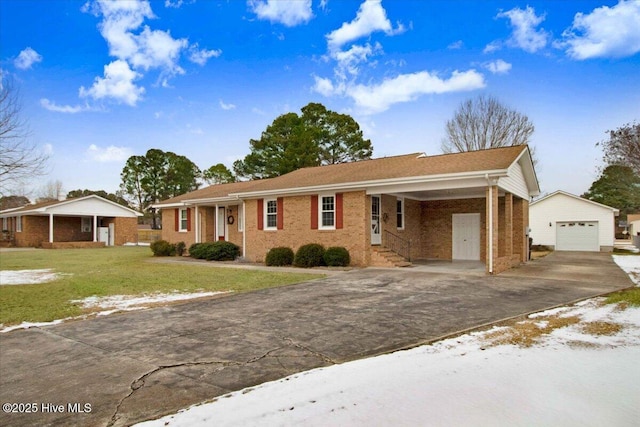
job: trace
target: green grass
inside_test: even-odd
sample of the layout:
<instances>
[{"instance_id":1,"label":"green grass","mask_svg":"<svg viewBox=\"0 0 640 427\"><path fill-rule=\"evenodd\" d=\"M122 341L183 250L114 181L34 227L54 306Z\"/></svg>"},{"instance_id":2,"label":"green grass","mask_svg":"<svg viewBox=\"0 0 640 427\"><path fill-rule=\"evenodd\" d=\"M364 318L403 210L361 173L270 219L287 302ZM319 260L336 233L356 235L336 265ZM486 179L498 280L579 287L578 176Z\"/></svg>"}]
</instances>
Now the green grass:
<instances>
[{"instance_id":1,"label":"green grass","mask_svg":"<svg viewBox=\"0 0 640 427\"><path fill-rule=\"evenodd\" d=\"M640 306L640 287L636 287L626 290L617 292L612 294L607 297L606 302L609 303L625 303L629 305L636 306Z\"/></svg>"},{"instance_id":2,"label":"green grass","mask_svg":"<svg viewBox=\"0 0 640 427\"><path fill-rule=\"evenodd\" d=\"M213 268L209 265L184 265L147 262L153 257L150 249L145 247L115 247L98 249L46 250L18 252L3 252L0 256L0 270L49 269L64 275L57 280L47 283L28 285L0 286L0 323L6 326L23 322L44 322L83 314L85 310L80 306L69 301L91 296L126 295L139 295L160 292L228 291L243 292L301 282L323 276L304 273L291 273L225 268Z\"/></svg>"}]
</instances>

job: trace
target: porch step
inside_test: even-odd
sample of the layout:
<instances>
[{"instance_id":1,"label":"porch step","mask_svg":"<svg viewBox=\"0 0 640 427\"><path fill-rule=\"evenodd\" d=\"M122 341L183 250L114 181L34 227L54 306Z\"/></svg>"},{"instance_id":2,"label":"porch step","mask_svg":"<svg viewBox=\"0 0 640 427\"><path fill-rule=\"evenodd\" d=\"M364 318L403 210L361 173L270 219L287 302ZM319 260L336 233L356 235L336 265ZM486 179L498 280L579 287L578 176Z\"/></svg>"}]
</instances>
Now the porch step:
<instances>
[{"instance_id":1,"label":"porch step","mask_svg":"<svg viewBox=\"0 0 640 427\"><path fill-rule=\"evenodd\" d=\"M382 267L408 267L412 266L412 263L408 261L403 257L394 252L387 248L383 247L378 247L373 249L372 256L372 265Z\"/></svg>"}]
</instances>

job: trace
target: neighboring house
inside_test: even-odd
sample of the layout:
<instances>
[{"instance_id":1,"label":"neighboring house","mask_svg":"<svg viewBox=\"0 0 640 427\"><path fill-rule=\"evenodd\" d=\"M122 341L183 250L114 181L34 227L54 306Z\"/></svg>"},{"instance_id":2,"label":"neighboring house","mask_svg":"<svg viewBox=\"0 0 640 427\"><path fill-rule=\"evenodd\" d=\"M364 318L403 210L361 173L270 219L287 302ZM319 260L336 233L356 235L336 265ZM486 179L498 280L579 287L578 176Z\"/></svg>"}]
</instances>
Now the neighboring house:
<instances>
[{"instance_id":1,"label":"neighboring house","mask_svg":"<svg viewBox=\"0 0 640 427\"><path fill-rule=\"evenodd\" d=\"M154 205L162 210L163 239L173 242L183 241L188 245L198 242L225 240L238 244L247 260L261 262L272 247L286 246L295 250L305 243L319 243L325 246L344 246L350 251L352 265L395 265L387 260L382 249L386 247L411 260L476 260L485 262L487 273L498 273L528 259L527 231L529 222L529 199L540 192L528 146L515 146L471 152L431 156L418 153L341 164L304 168L275 178L210 186Z\"/></svg>"},{"instance_id":2,"label":"neighboring house","mask_svg":"<svg viewBox=\"0 0 640 427\"><path fill-rule=\"evenodd\" d=\"M627 220L629 235L632 236L640 236L640 214L628 214L627 216Z\"/></svg>"},{"instance_id":3,"label":"neighboring house","mask_svg":"<svg viewBox=\"0 0 640 427\"><path fill-rule=\"evenodd\" d=\"M563 191L557 191L531 203L530 210L531 235L534 245L544 245L559 251L613 251L615 236L615 217L619 215L619 210Z\"/></svg>"},{"instance_id":4,"label":"neighboring house","mask_svg":"<svg viewBox=\"0 0 640 427\"><path fill-rule=\"evenodd\" d=\"M19 247L37 247L50 248L73 247L89 247L111 245L121 245L127 242L137 242L137 218L143 214L96 195L90 195L83 197L58 201L46 202L0 211L0 217L2 224L3 240L8 241Z\"/></svg>"}]
</instances>

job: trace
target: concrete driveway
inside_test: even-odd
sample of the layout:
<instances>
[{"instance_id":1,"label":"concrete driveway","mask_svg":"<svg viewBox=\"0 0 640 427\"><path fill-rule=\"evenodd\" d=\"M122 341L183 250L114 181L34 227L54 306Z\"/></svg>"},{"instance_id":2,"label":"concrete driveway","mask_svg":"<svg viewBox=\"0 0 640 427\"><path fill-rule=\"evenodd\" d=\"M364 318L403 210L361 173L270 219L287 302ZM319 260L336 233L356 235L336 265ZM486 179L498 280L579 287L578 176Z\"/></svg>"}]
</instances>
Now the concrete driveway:
<instances>
[{"instance_id":1,"label":"concrete driveway","mask_svg":"<svg viewBox=\"0 0 640 427\"><path fill-rule=\"evenodd\" d=\"M122 314L46 327L0 334L0 402L5 403L35 403L26 407L38 413L0 414L0 425L24 426L37 425L126 425L172 413L179 409L223 394L306 370L413 346L466 329L631 286L632 282L613 262L610 255L595 253L555 253L497 277L400 269L393 270L371 269L357 270L302 284Z\"/></svg>"}]
</instances>

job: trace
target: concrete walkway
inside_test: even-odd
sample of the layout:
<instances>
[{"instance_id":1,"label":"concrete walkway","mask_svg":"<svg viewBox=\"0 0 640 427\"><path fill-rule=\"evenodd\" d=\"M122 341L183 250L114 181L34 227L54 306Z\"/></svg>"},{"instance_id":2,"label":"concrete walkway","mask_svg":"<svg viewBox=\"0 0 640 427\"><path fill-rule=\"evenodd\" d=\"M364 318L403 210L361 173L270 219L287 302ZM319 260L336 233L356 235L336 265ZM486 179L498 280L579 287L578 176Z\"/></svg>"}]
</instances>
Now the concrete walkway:
<instances>
[{"instance_id":1,"label":"concrete walkway","mask_svg":"<svg viewBox=\"0 0 640 427\"><path fill-rule=\"evenodd\" d=\"M93 319L0 334L0 402L5 403L33 403L37 413L0 413L0 425L22 426L41 425L128 425L174 412L182 408L223 394L306 370L413 346L472 327L632 286L632 282L613 262L609 254L555 253L502 275L493 277L472 274L432 273L407 269L370 269L356 270L301 284Z\"/></svg>"}]
</instances>

